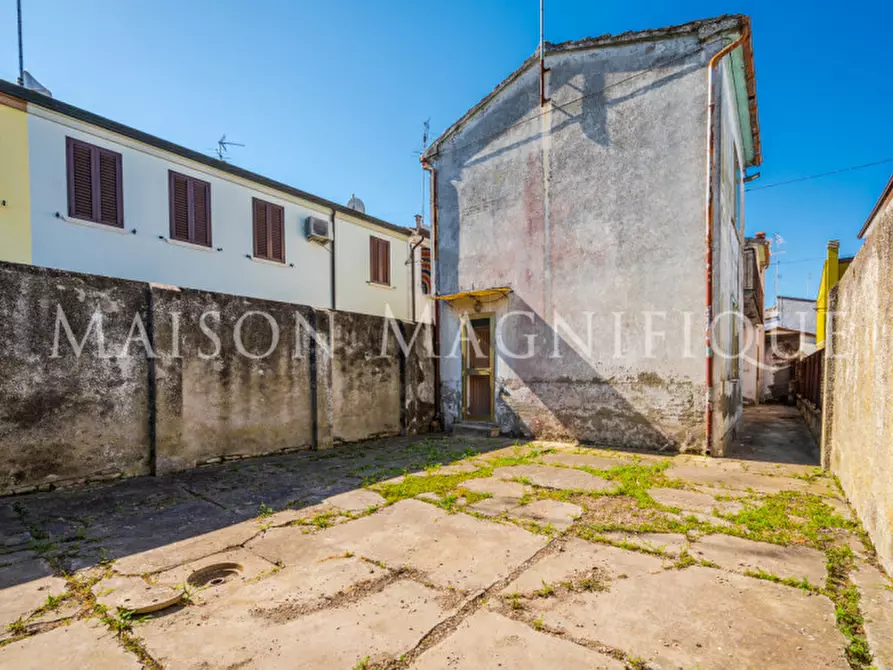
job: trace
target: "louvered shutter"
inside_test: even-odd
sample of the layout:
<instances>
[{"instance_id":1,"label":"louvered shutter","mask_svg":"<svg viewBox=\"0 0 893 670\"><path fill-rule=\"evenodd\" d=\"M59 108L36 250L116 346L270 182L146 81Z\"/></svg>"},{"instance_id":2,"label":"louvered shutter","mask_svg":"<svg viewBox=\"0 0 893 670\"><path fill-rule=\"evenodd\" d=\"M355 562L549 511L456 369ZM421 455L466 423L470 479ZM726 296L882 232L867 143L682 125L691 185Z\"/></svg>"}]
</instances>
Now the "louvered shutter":
<instances>
[{"instance_id":1,"label":"louvered shutter","mask_svg":"<svg viewBox=\"0 0 893 670\"><path fill-rule=\"evenodd\" d=\"M122 207L123 199L121 195L122 190L121 177L121 155L113 152L97 149L98 159L99 209L97 220L102 223L118 226L123 226Z\"/></svg>"},{"instance_id":2,"label":"louvered shutter","mask_svg":"<svg viewBox=\"0 0 893 670\"><path fill-rule=\"evenodd\" d=\"M284 211L282 207L271 204L269 207L269 219L270 241L271 258L281 262L285 262L284 232Z\"/></svg>"},{"instance_id":3,"label":"louvered shutter","mask_svg":"<svg viewBox=\"0 0 893 670\"><path fill-rule=\"evenodd\" d=\"M370 282L378 282L378 253L377 238L370 237Z\"/></svg>"},{"instance_id":4,"label":"louvered shutter","mask_svg":"<svg viewBox=\"0 0 893 670\"><path fill-rule=\"evenodd\" d=\"M193 207L193 235L191 241L197 244L209 246L211 241L210 234L210 185L199 180L191 179Z\"/></svg>"},{"instance_id":5,"label":"louvered shutter","mask_svg":"<svg viewBox=\"0 0 893 670\"><path fill-rule=\"evenodd\" d=\"M390 243L384 240L380 240L380 251L381 257L380 261L381 275L381 280L383 284L390 285L390 262L389 249Z\"/></svg>"},{"instance_id":6,"label":"louvered shutter","mask_svg":"<svg viewBox=\"0 0 893 670\"><path fill-rule=\"evenodd\" d=\"M94 220L94 186L92 162L92 151L90 145L75 141L69 138L68 143L69 212L70 216L91 220Z\"/></svg>"},{"instance_id":7,"label":"louvered shutter","mask_svg":"<svg viewBox=\"0 0 893 670\"><path fill-rule=\"evenodd\" d=\"M254 240L254 256L260 258L268 258L267 213L267 204L261 200L253 198L253 218Z\"/></svg>"},{"instance_id":8,"label":"louvered shutter","mask_svg":"<svg viewBox=\"0 0 893 670\"><path fill-rule=\"evenodd\" d=\"M170 171L170 235L173 240L190 241L189 218L189 185L188 178Z\"/></svg>"}]
</instances>

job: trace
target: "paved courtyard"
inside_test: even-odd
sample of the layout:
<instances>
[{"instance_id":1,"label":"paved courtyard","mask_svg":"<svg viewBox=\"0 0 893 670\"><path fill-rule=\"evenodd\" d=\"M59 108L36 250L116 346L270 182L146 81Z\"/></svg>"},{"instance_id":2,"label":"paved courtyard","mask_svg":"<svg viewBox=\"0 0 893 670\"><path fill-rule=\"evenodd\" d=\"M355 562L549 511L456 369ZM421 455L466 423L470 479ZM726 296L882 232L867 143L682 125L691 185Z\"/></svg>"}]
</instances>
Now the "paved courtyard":
<instances>
[{"instance_id":1,"label":"paved courtyard","mask_svg":"<svg viewBox=\"0 0 893 670\"><path fill-rule=\"evenodd\" d=\"M893 668L893 588L876 566L870 546L834 481L809 464L803 429L785 408L772 408L777 426L765 460L760 460L761 429L746 431L741 460L614 451L563 444L441 437L399 438L311 453L230 462L174 476L136 479L82 489L3 499L0 508L0 666L11 668L474 668Z\"/></svg>"}]
</instances>

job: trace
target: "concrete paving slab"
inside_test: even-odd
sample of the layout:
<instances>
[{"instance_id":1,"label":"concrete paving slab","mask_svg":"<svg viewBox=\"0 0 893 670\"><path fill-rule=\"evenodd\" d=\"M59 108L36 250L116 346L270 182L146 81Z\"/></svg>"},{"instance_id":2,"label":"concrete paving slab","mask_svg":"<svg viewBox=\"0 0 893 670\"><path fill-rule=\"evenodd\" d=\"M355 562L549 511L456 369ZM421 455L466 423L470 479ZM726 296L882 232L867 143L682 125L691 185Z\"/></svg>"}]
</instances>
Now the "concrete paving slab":
<instances>
[{"instance_id":1,"label":"concrete paving slab","mask_svg":"<svg viewBox=\"0 0 893 670\"><path fill-rule=\"evenodd\" d=\"M66 592L67 587L65 580L54 576L36 577L7 586L0 591L0 633L5 632L8 625L14 622L20 617L26 618L32 612L44 604L50 595L58 596ZM45 574L49 574L50 570L46 569Z\"/></svg>"},{"instance_id":2,"label":"concrete paving slab","mask_svg":"<svg viewBox=\"0 0 893 670\"><path fill-rule=\"evenodd\" d=\"M734 668L803 668L845 670L849 667L843 652L846 642L836 627L833 604L828 598L789 587L736 574L697 566L681 570L662 570L628 579L613 580L607 592L575 593L563 598L540 598L528 601L527 606L549 627L565 633L570 637L603 644L641 658L649 663L666 668L700 668L707 670Z\"/></svg>"},{"instance_id":3,"label":"concrete paving slab","mask_svg":"<svg viewBox=\"0 0 893 670\"><path fill-rule=\"evenodd\" d=\"M763 542L759 542L722 534L704 535L692 544L691 551L693 556L711 561L725 568L743 572L748 570L755 571L762 570L782 578L807 579L813 585L824 586L826 579L826 558L824 553L812 548L797 546L784 546Z\"/></svg>"},{"instance_id":4,"label":"concrete paving slab","mask_svg":"<svg viewBox=\"0 0 893 670\"><path fill-rule=\"evenodd\" d=\"M454 612L437 591L407 580L401 580L354 602L292 617L288 610L259 611L252 608L222 607L202 614L198 608L187 608L173 616L160 618L140 625L138 630L152 656L165 666L196 670L219 668L314 670L321 668L354 668L368 658L370 662L396 658L413 648L430 629Z\"/></svg>"},{"instance_id":5,"label":"concrete paving slab","mask_svg":"<svg viewBox=\"0 0 893 670\"><path fill-rule=\"evenodd\" d=\"M345 549L340 549L324 539L321 533L306 533L300 526L287 526L280 528L270 529L262 535L255 538L246 545L247 549L271 563L283 566L292 566L307 562L315 562L338 553L343 553Z\"/></svg>"},{"instance_id":6,"label":"concrete paving slab","mask_svg":"<svg viewBox=\"0 0 893 670\"><path fill-rule=\"evenodd\" d=\"M617 488L617 484L580 470L538 465L521 465L497 468L493 472L493 476L502 479L525 479L535 485L548 488L566 490L604 491Z\"/></svg>"},{"instance_id":7,"label":"concrete paving slab","mask_svg":"<svg viewBox=\"0 0 893 670\"><path fill-rule=\"evenodd\" d=\"M138 670L143 667L135 655L130 654L118 643L114 635L103 626L94 621L78 621L66 626L61 626L46 632L14 642L0 649L0 666L22 670L45 670L49 668L89 668L93 670Z\"/></svg>"},{"instance_id":8,"label":"concrete paving slab","mask_svg":"<svg viewBox=\"0 0 893 670\"><path fill-rule=\"evenodd\" d=\"M92 590L98 603L113 611L120 610L128 610L138 614L150 613L170 607L180 602L182 595L182 591L167 585L152 584L140 577L115 575L100 581L94 585Z\"/></svg>"},{"instance_id":9,"label":"concrete paving slab","mask_svg":"<svg viewBox=\"0 0 893 670\"><path fill-rule=\"evenodd\" d=\"M330 497L324 500L324 504L330 505L351 512L363 512L371 508L376 508L385 504L385 499L381 496L373 491L365 489L359 488Z\"/></svg>"},{"instance_id":10,"label":"concrete paving slab","mask_svg":"<svg viewBox=\"0 0 893 670\"><path fill-rule=\"evenodd\" d=\"M474 472L480 469L478 465L470 462L462 462L439 467L427 473L428 474L440 475L461 474L465 474Z\"/></svg>"},{"instance_id":11,"label":"concrete paving slab","mask_svg":"<svg viewBox=\"0 0 893 670\"><path fill-rule=\"evenodd\" d=\"M551 465L556 464L571 467L590 467L599 470L607 470L631 463L631 459L617 458L592 454L583 454L564 452L557 452L544 455L542 459L543 462Z\"/></svg>"},{"instance_id":12,"label":"concrete paving slab","mask_svg":"<svg viewBox=\"0 0 893 670\"><path fill-rule=\"evenodd\" d=\"M622 670L626 664L592 650L532 629L527 625L507 618L493 612L479 611L465 621L446 639L420 656L410 667L417 670L453 670L460 668L483 670L548 667L566 670Z\"/></svg>"},{"instance_id":13,"label":"concrete paving slab","mask_svg":"<svg viewBox=\"0 0 893 670\"><path fill-rule=\"evenodd\" d=\"M462 483L462 488L479 493L489 494L496 498L520 499L529 489L522 484L516 482L512 482L496 477L489 477L487 478L479 478L467 480Z\"/></svg>"},{"instance_id":14,"label":"concrete paving slab","mask_svg":"<svg viewBox=\"0 0 893 670\"><path fill-rule=\"evenodd\" d=\"M479 501L468 506L469 510L486 516L495 517L515 509L518 505L519 498L489 498Z\"/></svg>"},{"instance_id":15,"label":"concrete paving slab","mask_svg":"<svg viewBox=\"0 0 893 670\"><path fill-rule=\"evenodd\" d=\"M804 480L783 476L771 476L744 470L731 470L704 465L680 464L668 468L665 473L668 477L681 479L687 482L743 491L751 490L769 494L787 491L809 492L819 495L834 495L833 489L824 481L808 482Z\"/></svg>"},{"instance_id":16,"label":"concrete paving slab","mask_svg":"<svg viewBox=\"0 0 893 670\"><path fill-rule=\"evenodd\" d=\"M501 591L503 595L516 593L528 595L542 588L543 584L555 584L589 576L595 576L609 586L614 580L636 578L650 573L663 571L661 558L634 551L628 551L608 545L589 542L575 538L569 538L560 548L529 567Z\"/></svg>"},{"instance_id":17,"label":"concrete paving slab","mask_svg":"<svg viewBox=\"0 0 893 670\"><path fill-rule=\"evenodd\" d=\"M879 670L893 670L893 583L876 568L869 565L865 565L852 573L851 577L861 593L860 607L864 617L865 632L873 658L873 665Z\"/></svg>"},{"instance_id":18,"label":"concrete paving slab","mask_svg":"<svg viewBox=\"0 0 893 670\"><path fill-rule=\"evenodd\" d=\"M685 535L670 533L628 533L620 531L604 532L602 535L615 542L635 545L651 551L662 552L667 552L678 555L683 549L688 549L690 544L688 539Z\"/></svg>"},{"instance_id":19,"label":"concrete paving slab","mask_svg":"<svg viewBox=\"0 0 893 670\"><path fill-rule=\"evenodd\" d=\"M322 531L317 536L342 551L349 550L358 555L383 562L392 567L407 565L423 572L436 585L467 590L486 588L528 559L547 543L546 537L532 534L514 525L495 524L463 514L450 514L432 505L417 500L404 500L373 515Z\"/></svg>"},{"instance_id":20,"label":"concrete paving slab","mask_svg":"<svg viewBox=\"0 0 893 670\"><path fill-rule=\"evenodd\" d=\"M114 565L116 571L122 574L137 575L162 571L232 548L238 547L262 531L256 522L252 520L224 527L220 529L142 552L118 559Z\"/></svg>"},{"instance_id":21,"label":"concrete paving slab","mask_svg":"<svg viewBox=\"0 0 893 670\"><path fill-rule=\"evenodd\" d=\"M719 501L710 494L683 489L665 488L652 488L647 491L658 503L666 506L678 508L687 511L710 514L715 510L725 514L733 514L743 509L743 504L735 501Z\"/></svg>"},{"instance_id":22,"label":"concrete paving slab","mask_svg":"<svg viewBox=\"0 0 893 670\"><path fill-rule=\"evenodd\" d=\"M572 525L575 520L581 516L583 512L582 508L577 505L555 500L546 499L535 501L527 505L519 506L511 510L511 515L518 518L532 521L542 526L552 526L558 529L563 530Z\"/></svg>"},{"instance_id":23,"label":"concrete paving slab","mask_svg":"<svg viewBox=\"0 0 893 670\"><path fill-rule=\"evenodd\" d=\"M215 554L156 575L153 579L153 583L181 591L187 589L193 602L201 604L222 596L238 586L253 582L278 569L275 564L246 549L239 549Z\"/></svg>"}]
</instances>

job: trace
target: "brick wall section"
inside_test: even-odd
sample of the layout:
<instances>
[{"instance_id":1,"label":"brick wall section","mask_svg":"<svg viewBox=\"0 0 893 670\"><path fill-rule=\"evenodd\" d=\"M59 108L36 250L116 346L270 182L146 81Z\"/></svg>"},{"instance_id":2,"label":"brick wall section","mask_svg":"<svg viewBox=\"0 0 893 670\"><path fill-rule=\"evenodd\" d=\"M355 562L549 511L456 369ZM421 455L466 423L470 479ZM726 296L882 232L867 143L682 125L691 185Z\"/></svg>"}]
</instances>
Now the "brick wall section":
<instances>
[{"instance_id":1,"label":"brick wall section","mask_svg":"<svg viewBox=\"0 0 893 670\"><path fill-rule=\"evenodd\" d=\"M128 352L122 352L137 313L146 321L149 290L145 284L0 262L0 493L10 493L62 483L150 473L149 396L148 363L142 343L132 342ZM94 313L101 316L104 356L100 350L96 329L85 343L81 355L77 357L60 322L58 330L58 357L53 357L59 308L63 312L79 345Z\"/></svg>"},{"instance_id":2,"label":"brick wall section","mask_svg":"<svg viewBox=\"0 0 893 670\"><path fill-rule=\"evenodd\" d=\"M875 222L873 232L830 297L829 312L836 314L826 351L822 449L822 464L838 476L845 492L875 544L880 559L888 573L893 573L893 208L888 207L881 219Z\"/></svg>"},{"instance_id":3,"label":"brick wall section","mask_svg":"<svg viewBox=\"0 0 893 670\"><path fill-rule=\"evenodd\" d=\"M328 446L388 435L425 433L433 417L433 364L430 326L424 326L408 355L400 355L396 336L383 318L346 312L329 312L304 306L4 263L0 263L0 495L96 479L177 471L220 460ZM103 357L95 330L77 358L63 328L59 327L58 358L52 358L60 306L79 345L94 312L102 314ZM272 347L272 326L267 317L247 312L264 312L275 322L279 341ZM409 341L415 324L397 323ZM145 338L134 324L134 315L145 328ZM121 354L130 335L128 355ZM381 356L385 339L388 356Z\"/></svg>"}]
</instances>

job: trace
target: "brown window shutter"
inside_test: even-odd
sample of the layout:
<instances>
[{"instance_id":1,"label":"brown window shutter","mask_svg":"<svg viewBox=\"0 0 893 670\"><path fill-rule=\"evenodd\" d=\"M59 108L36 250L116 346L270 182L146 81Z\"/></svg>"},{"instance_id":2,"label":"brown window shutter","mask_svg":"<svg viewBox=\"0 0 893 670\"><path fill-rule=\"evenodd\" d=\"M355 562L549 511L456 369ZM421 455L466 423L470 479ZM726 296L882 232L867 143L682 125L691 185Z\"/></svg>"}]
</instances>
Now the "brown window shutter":
<instances>
[{"instance_id":1,"label":"brown window shutter","mask_svg":"<svg viewBox=\"0 0 893 670\"><path fill-rule=\"evenodd\" d=\"M253 197L253 204L254 256L258 258L268 258L268 253L267 216L267 206L265 202Z\"/></svg>"},{"instance_id":2,"label":"brown window shutter","mask_svg":"<svg viewBox=\"0 0 893 670\"><path fill-rule=\"evenodd\" d=\"M94 220L94 190L92 160L93 151L89 145L68 138L69 213L70 216L91 220Z\"/></svg>"},{"instance_id":3,"label":"brown window shutter","mask_svg":"<svg viewBox=\"0 0 893 670\"><path fill-rule=\"evenodd\" d=\"M189 186L187 177L170 171L169 189L170 195L170 237L175 240L190 241L189 228L189 198L188 194Z\"/></svg>"},{"instance_id":4,"label":"brown window shutter","mask_svg":"<svg viewBox=\"0 0 893 670\"><path fill-rule=\"evenodd\" d=\"M375 238L370 236L370 282L378 282L378 253L377 238Z\"/></svg>"},{"instance_id":5,"label":"brown window shutter","mask_svg":"<svg viewBox=\"0 0 893 670\"><path fill-rule=\"evenodd\" d=\"M99 222L116 226L123 226L121 170L121 155L114 152L98 150L98 179L100 195L99 200Z\"/></svg>"},{"instance_id":6,"label":"brown window shutter","mask_svg":"<svg viewBox=\"0 0 893 670\"><path fill-rule=\"evenodd\" d=\"M211 242L210 229L210 186L208 183L193 179L191 180L193 209L193 235L191 241L197 244L209 246Z\"/></svg>"},{"instance_id":7,"label":"brown window shutter","mask_svg":"<svg viewBox=\"0 0 893 670\"><path fill-rule=\"evenodd\" d=\"M269 222L271 259L285 263L284 226L284 209L280 206L269 204L268 213Z\"/></svg>"},{"instance_id":8,"label":"brown window shutter","mask_svg":"<svg viewBox=\"0 0 893 670\"><path fill-rule=\"evenodd\" d=\"M389 250L390 242L383 240L379 240L379 245L380 259L379 263L380 267L380 280L382 284L390 285L390 263Z\"/></svg>"}]
</instances>

